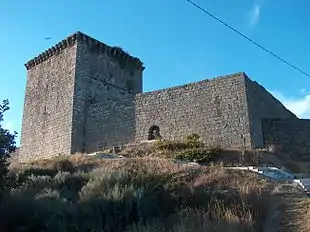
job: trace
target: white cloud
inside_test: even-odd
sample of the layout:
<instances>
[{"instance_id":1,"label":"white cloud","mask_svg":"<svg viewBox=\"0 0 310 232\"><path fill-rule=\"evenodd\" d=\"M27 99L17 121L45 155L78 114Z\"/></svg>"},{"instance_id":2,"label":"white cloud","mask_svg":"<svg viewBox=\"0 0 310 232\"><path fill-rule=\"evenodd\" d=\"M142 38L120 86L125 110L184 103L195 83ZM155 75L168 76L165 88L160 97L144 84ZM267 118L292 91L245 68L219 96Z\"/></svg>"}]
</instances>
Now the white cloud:
<instances>
[{"instance_id":1,"label":"white cloud","mask_svg":"<svg viewBox=\"0 0 310 232\"><path fill-rule=\"evenodd\" d=\"M284 106L291 111L297 116L300 118L306 119L310 119L310 94L307 94L299 98L292 98L286 97L281 94L280 93L275 91L271 91L271 92L277 99L281 101ZM301 92L304 92L302 89Z\"/></svg>"},{"instance_id":2,"label":"white cloud","mask_svg":"<svg viewBox=\"0 0 310 232\"><path fill-rule=\"evenodd\" d=\"M262 6L258 4L254 4L252 9L250 10L249 15L249 24L252 26L254 26L258 24L260 19L261 7Z\"/></svg>"}]
</instances>

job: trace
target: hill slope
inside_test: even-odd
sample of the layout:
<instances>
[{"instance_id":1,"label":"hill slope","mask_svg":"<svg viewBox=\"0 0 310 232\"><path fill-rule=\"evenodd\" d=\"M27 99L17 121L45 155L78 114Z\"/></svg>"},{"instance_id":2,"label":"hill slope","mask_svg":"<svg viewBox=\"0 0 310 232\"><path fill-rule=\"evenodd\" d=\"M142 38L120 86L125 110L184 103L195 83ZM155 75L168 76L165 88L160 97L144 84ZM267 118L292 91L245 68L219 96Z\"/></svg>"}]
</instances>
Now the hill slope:
<instances>
[{"instance_id":1,"label":"hill slope","mask_svg":"<svg viewBox=\"0 0 310 232\"><path fill-rule=\"evenodd\" d=\"M0 211L1 217L1 231L129 231L133 232L168 231L268 231L308 231L307 222L310 212L304 206L307 202L306 196L298 189L286 183L275 183L253 173L235 170L225 170L222 165L206 166L193 166L177 163L170 160L158 158L137 158L110 160L82 155L75 155L68 158L60 157L47 160L40 160L21 166L11 167L10 182L14 185L5 197Z\"/></svg>"}]
</instances>

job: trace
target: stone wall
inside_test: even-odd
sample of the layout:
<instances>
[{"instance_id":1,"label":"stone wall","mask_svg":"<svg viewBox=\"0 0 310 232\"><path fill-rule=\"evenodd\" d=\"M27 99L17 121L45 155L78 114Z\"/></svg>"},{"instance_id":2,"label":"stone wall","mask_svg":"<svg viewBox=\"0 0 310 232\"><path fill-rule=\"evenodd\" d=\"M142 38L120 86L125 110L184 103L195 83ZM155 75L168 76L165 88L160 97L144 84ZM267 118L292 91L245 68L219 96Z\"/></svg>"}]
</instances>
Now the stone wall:
<instances>
[{"instance_id":1,"label":"stone wall","mask_svg":"<svg viewBox=\"0 0 310 232\"><path fill-rule=\"evenodd\" d=\"M96 50L91 42L78 41L77 48L76 73L73 113L72 153L79 152L91 152L99 148L114 145L117 139L121 143L126 142L134 137L134 94L142 91L142 73L143 69L130 65L122 66L118 60L106 52Z\"/></svg>"},{"instance_id":2,"label":"stone wall","mask_svg":"<svg viewBox=\"0 0 310 232\"><path fill-rule=\"evenodd\" d=\"M76 48L76 44L63 50L49 58L33 66L26 66L29 68L27 77L27 81L24 105L24 111L22 125L21 141L20 156L21 160L28 159L32 159L51 156L60 153L70 153L73 98L73 94L75 74Z\"/></svg>"},{"instance_id":3,"label":"stone wall","mask_svg":"<svg viewBox=\"0 0 310 232\"><path fill-rule=\"evenodd\" d=\"M262 119L267 118L298 118L294 114L285 108L283 104L279 101L261 85L245 76L246 93L247 97L248 107L248 111L250 124L250 128L253 148L258 147L264 146L263 142L262 125Z\"/></svg>"},{"instance_id":4,"label":"stone wall","mask_svg":"<svg viewBox=\"0 0 310 232\"><path fill-rule=\"evenodd\" d=\"M292 153L294 158L299 158L307 156L309 160L310 156L310 119L297 119L291 118L289 119L265 119L262 121L263 126L262 129L264 137L264 144L266 147L271 146L275 146L279 149L286 152Z\"/></svg>"},{"instance_id":5,"label":"stone wall","mask_svg":"<svg viewBox=\"0 0 310 232\"><path fill-rule=\"evenodd\" d=\"M106 101L89 106L86 116L85 141L85 152L89 153L93 152L114 146L127 144L134 141L135 129L135 119L134 96L126 96L129 97L125 100L119 99L118 96L113 97L113 95L107 95Z\"/></svg>"},{"instance_id":6,"label":"stone wall","mask_svg":"<svg viewBox=\"0 0 310 232\"><path fill-rule=\"evenodd\" d=\"M224 147L250 147L249 122L247 112L246 92L243 73L239 73L230 76L220 77L210 80L206 80L182 86L136 95L136 141L147 140L149 128L154 125L159 126L161 135L167 139L181 139L192 133L197 133L201 136L203 140L211 144L220 144Z\"/></svg>"}]
</instances>

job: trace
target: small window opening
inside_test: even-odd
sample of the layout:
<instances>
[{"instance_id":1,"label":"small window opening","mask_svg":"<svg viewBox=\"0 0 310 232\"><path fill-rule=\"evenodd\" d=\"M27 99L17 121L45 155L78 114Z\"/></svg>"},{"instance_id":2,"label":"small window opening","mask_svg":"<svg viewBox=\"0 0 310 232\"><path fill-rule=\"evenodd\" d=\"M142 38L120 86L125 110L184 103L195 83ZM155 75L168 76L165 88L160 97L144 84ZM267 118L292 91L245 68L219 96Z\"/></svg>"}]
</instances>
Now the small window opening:
<instances>
[{"instance_id":1,"label":"small window opening","mask_svg":"<svg viewBox=\"0 0 310 232\"><path fill-rule=\"evenodd\" d=\"M148 136L148 140L152 140L159 139L161 138L160 131L159 127L155 125L151 126L149 129Z\"/></svg>"}]
</instances>

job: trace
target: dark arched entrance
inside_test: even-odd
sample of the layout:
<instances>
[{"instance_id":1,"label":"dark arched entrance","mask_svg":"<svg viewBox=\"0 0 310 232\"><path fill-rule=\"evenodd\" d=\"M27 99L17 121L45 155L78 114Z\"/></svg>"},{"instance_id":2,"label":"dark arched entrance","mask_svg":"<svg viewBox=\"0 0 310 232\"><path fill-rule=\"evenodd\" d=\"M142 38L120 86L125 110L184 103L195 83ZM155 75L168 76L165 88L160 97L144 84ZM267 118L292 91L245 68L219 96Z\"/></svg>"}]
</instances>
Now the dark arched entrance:
<instances>
[{"instance_id":1,"label":"dark arched entrance","mask_svg":"<svg viewBox=\"0 0 310 232\"><path fill-rule=\"evenodd\" d=\"M148 140L153 140L161 138L160 131L159 127L155 125L154 125L150 127L148 133Z\"/></svg>"}]
</instances>

